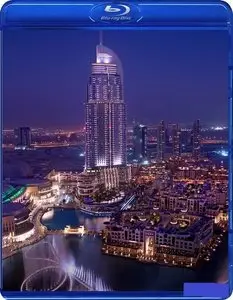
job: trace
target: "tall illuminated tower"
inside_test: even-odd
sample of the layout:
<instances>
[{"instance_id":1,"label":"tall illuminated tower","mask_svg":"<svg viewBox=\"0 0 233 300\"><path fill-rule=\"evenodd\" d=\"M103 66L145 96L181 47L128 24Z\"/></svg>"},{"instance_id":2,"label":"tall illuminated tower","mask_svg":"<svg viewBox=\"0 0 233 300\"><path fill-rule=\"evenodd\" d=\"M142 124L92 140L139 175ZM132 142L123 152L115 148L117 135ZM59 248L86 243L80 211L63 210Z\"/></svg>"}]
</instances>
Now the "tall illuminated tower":
<instances>
[{"instance_id":1,"label":"tall illuminated tower","mask_svg":"<svg viewBox=\"0 0 233 300\"><path fill-rule=\"evenodd\" d=\"M96 48L96 62L92 64L92 69L88 84L86 107L86 155L85 168L89 169L97 167L105 167L122 166L126 165L126 111L123 93L123 75L121 63L116 54L110 49L102 45L102 41Z\"/></svg>"},{"instance_id":2,"label":"tall illuminated tower","mask_svg":"<svg viewBox=\"0 0 233 300\"><path fill-rule=\"evenodd\" d=\"M193 122L192 137L192 152L193 156L195 159L199 158L201 150L201 145L200 124L200 120L195 120L194 124Z\"/></svg>"},{"instance_id":3,"label":"tall illuminated tower","mask_svg":"<svg viewBox=\"0 0 233 300\"><path fill-rule=\"evenodd\" d=\"M164 161L165 153L165 149L166 143L165 145L166 137L165 124L162 120L158 126L157 135L157 159L162 161L163 159Z\"/></svg>"},{"instance_id":4,"label":"tall illuminated tower","mask_svg":"<svg viewBox=\"0 0 233 300\"><path fill-rule=\"evenodd\" d=\"M26 148L30 148L31 144L31 129L28 127L20 127L15 129L14 130L15 146L17 147Z\"/></svg>"},{"instance_id":5,"label":"tall illuminated tower","mask_svg":"<svg viewBox=\"0 0 233 300\"><path fill-rule=\"evenodd\" d=\"M178 124L173 124L172 127L172 140L173 156L175 157L179 157L181 153L180 135L180 132Z\"/></svg>"},{"instance_id":6,"label":"tall illuminated tower","mask_svg":"<svg viewBox=\"0 0 233 300\"><path fill-rule=\"evenodd\" d=\"M143 125L139 124L141 125L136 125L133 130L133 159L138 162L140 163L144 161L147 157L147 127Z\"/></svg>"}]
</instances>

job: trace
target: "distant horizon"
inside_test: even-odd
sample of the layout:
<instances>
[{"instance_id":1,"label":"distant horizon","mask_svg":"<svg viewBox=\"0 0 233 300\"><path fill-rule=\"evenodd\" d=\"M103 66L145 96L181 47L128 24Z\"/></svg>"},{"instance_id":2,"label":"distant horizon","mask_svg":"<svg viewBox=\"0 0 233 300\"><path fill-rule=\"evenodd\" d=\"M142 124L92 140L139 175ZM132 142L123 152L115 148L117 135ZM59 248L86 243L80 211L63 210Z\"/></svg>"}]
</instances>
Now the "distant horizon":
<instances>
[{"instance_id":1,"label":"distant horizon","mask_svg":"<svg viewBox=\"0 0 233 300\"><path fill-rule=\"evenodd\" d=\"M68 130L72 131L79 130L83 128L84 130L84 126L80 125L76 127L72 126L73 127L66 125L68 126L60 126L48 127L38 126L38 127L27 125L23 125L25 126L17 126L9 128L3 128L3 131L12 131L17 128L22 127L28 127L32 130L36 130L40 129L45 130ZM210 122L208 124L204 122L201 122L201 126L205 128L212 127L224 127L228 128L228 124L223 122L222 123L218 123ZM191 122L184 124L185 123L180 123L166 122L164 119L165 125L173 124L177 124L180 125L181 128L185 128L186 126L191 128L193 124L194 120ZM146 126L151 127L159 125L159 122L151 124L144 123L140 122L136 122L136 124L141 124ZM127 127L133 127L133 121L131 124L127 124Z\"/></svg>"}]
</instances>

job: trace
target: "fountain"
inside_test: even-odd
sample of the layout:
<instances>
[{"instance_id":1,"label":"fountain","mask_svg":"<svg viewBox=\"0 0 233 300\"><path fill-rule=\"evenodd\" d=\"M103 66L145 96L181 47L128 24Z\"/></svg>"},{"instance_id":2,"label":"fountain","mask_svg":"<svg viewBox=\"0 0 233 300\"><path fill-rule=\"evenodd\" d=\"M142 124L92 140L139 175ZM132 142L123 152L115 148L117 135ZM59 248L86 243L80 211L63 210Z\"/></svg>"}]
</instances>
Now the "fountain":
<instances>
[{"instance_id":1,"label":"fountain","mask_svg":"<svg viewBox=\"0 0 233 300\"><path fill-rule=\"evenodd\" d=\"M64 241L61 239L51 235L48 240L29 247L23 250L23 254L25 273L25 278L21 286L21 291L64 291L79 290L106 291L110 291L111 289L106 283L91 270L86 269L82 266L76 266L73 257L66 255L67 251L66 252Z\"/></svg>"}]
</instances>

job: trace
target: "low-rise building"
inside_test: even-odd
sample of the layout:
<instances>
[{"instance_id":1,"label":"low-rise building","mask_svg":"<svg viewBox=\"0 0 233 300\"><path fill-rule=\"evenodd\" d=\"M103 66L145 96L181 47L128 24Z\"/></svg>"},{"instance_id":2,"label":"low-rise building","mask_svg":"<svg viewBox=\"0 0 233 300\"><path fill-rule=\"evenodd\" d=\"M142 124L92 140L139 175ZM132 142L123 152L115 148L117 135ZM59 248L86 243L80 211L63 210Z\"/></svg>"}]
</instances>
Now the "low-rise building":
<instances>
[{"instance_id":1,"label":"low-rise building","mask_svg":"<svg viewBox=\"0 0 233 300\"><path fill-rule=\"evenodd\" d=\"M83 196L90 196L94 194L98 189L99 183L98 179L96 175L91 173L84 172L80 174L79 174L77 178L77 181L78 195Z\"/></svg>"},{"instance_id":2,"label":"low-rise building","mask_svg":"<svg viewBox=\"0 0 233 300\"><path fill-rule=\"evenodd\" d=\"M159 262L160 263L175 265L194 266L198 261L202 249L210 243L213 236L213 219L205 217L200 217L184 214L182 216L175 214L168 214L160 212L156 212L146 216L138 214L133 217L125 212L117 226L113 221L108 227L105 233L105 240L103 248L104 253L109 254L131 257L139 260Z\"/></svg>"},{"instance_id":3,"label":"low-rise building","mask_svg":"<svg viewBox=\"0 0 233 300\"><path fill-rule=\"evenodd\" d=\"M3 229L3 247L7 246L15 242L19 242L24 240L30 237L34 234L34 227L29 218L30 211L27 204L17 203L12 202L3 205L3 215L2 219Z\"/></svg>"}]
</instances>

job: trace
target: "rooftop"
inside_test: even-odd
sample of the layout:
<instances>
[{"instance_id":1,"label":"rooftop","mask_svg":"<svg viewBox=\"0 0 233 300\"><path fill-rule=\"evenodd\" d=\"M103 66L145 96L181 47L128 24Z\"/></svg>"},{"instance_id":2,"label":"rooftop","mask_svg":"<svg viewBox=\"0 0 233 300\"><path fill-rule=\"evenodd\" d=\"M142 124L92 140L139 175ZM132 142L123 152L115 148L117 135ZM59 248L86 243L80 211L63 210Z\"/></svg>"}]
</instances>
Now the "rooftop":
<instances>
[{"instance_id":1,"label":"rooftop","mask_svg":"<svg viewBox=\"0 0 233 300\"><path fill-rule=\"evenodd\" d=\"M190 238L195 237L195 233L200 231L202 227L206 225L210 219L206 217L199 217L190 215L186 215L180 216L174 213L168 214L166 212L158 211L154 215L151 213L143 216L138 214L133 217L131 216L127 217L124 211L124 218L120 222L121 226L117 226L117 224L110 226L112 230L122 230L122 226L130 229L131 230L153 230L158 233L177 234L182 235L187 237L185 238Z\"/></svg>"}]
</instances>

